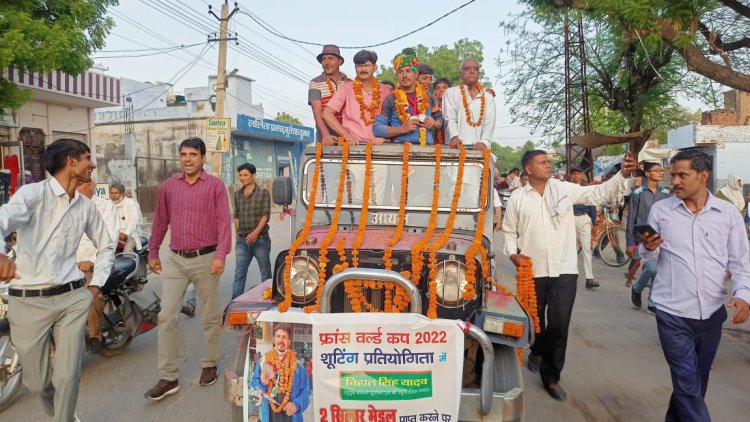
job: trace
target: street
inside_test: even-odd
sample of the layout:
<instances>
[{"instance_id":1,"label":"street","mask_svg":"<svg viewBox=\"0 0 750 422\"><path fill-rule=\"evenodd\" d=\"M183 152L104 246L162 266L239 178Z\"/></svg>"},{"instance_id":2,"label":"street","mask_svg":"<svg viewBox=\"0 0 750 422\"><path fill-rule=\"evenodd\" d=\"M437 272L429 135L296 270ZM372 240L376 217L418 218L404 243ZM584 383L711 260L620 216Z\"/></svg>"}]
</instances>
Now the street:
<instances>
[{"instance_id":1,"label":"street","mask_svg":"<svg viewBox=\"0 0 750 422\"><path fill-rule=\"evenodd\" d=\"M539 376L524 369L526 421L646 421L663 420L671 388L669 372L660 348L653 316L644 310L634 311L629 301L629 289L624 286L624 267L615 269L604 266L600 259L594 258L594 273L603 286L595 290L586 290L580 280L571 329L566 364L561 383L568 391L568 400L562 403L554 400L543 390ZM198 383L202 350L201 320L197 314L193 319L182 316L187 360L182 366L179 393L158 402L148 401L142 394L158 380L156 330L135 338L122 355L114 357L86 356L83 365L78 414L82 421L221 421L229 418L229 405L224 401L221 377L214 386L200 387ZM747 393L750 380L750 323L739 327L726 326L709 384L707 403L713 419L718 421L741 420L747 417ZM3 421L48 421L38 400L23 389L11 407L0 415ZM271 218L272 257L289 244L289 219L280 222L275 212ZM219 374L233 366L237 332L225 332L222 336L222 353ZM234 271L234 254L227 259L226 273L221 280L221 297L224 304L229 300ZM497 264L501 281L510 287L515 285L513 266L501 255ZM153 277L147 288L160 292L160 277ZM258 267L253 262L249 275L250 281L259 279Z\"/></svg>"}]
</instances>

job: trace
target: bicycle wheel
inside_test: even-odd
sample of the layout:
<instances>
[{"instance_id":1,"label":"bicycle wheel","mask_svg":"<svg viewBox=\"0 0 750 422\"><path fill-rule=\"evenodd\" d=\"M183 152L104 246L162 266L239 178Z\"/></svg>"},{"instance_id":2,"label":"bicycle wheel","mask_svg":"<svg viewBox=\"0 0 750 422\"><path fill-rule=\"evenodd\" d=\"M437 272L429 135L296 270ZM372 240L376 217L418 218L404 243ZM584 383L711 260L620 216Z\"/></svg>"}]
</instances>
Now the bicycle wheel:
<instances>
[{"instance_id":1,"label":"bicycle wheel","mask_svg":"<svg viewBox=\"0 0 750 422\"><path fill-rule=\"evenodd\" d=\"M616 227L607 228L607 232L602 235L597 244L598 255L606 265L613 267L620 267L628 263L630 259L625 253L625 240L624 231L622 234L620 229Z\"/></svg>"}]
</instances>

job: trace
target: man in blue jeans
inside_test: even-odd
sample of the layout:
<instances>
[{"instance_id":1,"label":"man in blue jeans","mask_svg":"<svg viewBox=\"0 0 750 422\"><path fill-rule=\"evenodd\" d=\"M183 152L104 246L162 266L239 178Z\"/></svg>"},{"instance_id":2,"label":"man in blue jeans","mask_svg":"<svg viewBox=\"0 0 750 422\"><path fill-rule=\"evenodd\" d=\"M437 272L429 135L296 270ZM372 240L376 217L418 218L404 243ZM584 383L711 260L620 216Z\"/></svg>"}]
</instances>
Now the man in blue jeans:
<instances>
[{"instance_id":1,"label":"man in blue jeans","mask_svg":"<svg viewBox=\"0 0 750 422\"><path fill-rule=\"evenodd\" d=\"M638 246L641 240L640 235L634 230L635 226L647 224L650 210L654 203L667 198L671 196L668 190L658 186L662 180L664 172L660 164L652 162L646 162L643 168L645 179L645 183L630 194L629 207L626 231L627 253L633 259L639 259ZM656 261L644 261L642 273L631 289L631 303L635 309L640 309L642 305L641 295L644 289L653 282L656 275ZM649 292L647 308L653 314L655 310L651 297L652 288Z\"/></svg>"},{"instance_id":2,"label":"man in blue jeans","mask_svg":"<svg viewBox=\"0 0 750 422\"><path fill-rule=\"evenodd\" d=\"M234 194L234 225L237 233L236 248L236 268L232 296L232 300L244 293L248 269L254 257L257 261L261 275L261 280L272 279L272 273L270 259L271 242L269 235L270 205L271 201L269 191L256 183L256 167L252 164L246 163L238 166L238 179L243 187ZM258 284L257 280L251 283L251 287Z\"/></svg>"}]
</instances>

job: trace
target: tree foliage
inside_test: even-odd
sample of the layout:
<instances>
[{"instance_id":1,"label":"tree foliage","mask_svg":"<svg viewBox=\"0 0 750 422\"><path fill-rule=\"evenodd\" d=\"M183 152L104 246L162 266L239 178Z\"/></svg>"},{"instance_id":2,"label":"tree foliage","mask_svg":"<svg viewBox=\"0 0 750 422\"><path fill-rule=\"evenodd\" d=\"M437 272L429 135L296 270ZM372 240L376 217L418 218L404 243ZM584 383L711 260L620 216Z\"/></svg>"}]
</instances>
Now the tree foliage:
<instances>
[{"instance_id":1,"label":"tree foliage","mask_svg":"<svg viewBox=\"0 0 750 422\"><path fill-rule=\"evenodd\" d=\"M434 78L445 77L452 81L452 85L456 85L460 82L459 73L459 69L462 61L471 58L476 59L480 65L480 81L484 86L489 86L489 81L486 77L484 71L481 67L484 59L483 50L483 45L480 41L464 38L455 42L452 47L445 45L430 48L421 44L414 47L420 62L428 65L433 68L434 74ZM378 79L390 81L397 85L398 84L394 70L390 62L386 65L381 65L378 74Z\"/></svg>"},{"instance_id":2,"label":"tree foliage","mask_svg":"<svg viewBox=\"0 0 750 422\"><path fill-rule=\"evenodd\" d=\"M521 148L515 148L508 146L502 146L494 141L491 145L491 151L496 157L496 167L502 172L506 172L506 173L515 167L521 169L521 159L525 152L537 149L534 143L529 139Z\"/></svg>"},{"instance_id":3,"label":"tree foliage","mask_svg":"<svg viewBox=\"0 0 750 422\"><path fill-rule=\"evenodd\" d=\"M0 69L14 68L22 72L44 72L59 70L73 75L85 72L93 63L88 55L104 46L105 37L113 26L113 20L105 15L108 8L118 4L118 0L3 0L0 4ZM6 108L16 109L31 98L28 90L22 90L0 75L0 111Z\"/></svg>"},{"instance_id":4,"label":"tree foliage","mask_svg":"<svg viewBox=\"0 0 750 422\"><path fill-rule=\"evenodd\" d=\"M658 38L624 39L614 26L596 21L584 20L588 97L592 131L610 134L619 134L657 127L669 127L679 120L684 111L675 98L680 94L712 103L719 97L707 79L688 73L679 55L674 54L674 48ZM506 96L514 122L519 122L545 136L548 141L562 141L566 115L564 60L564 21L560 15L534 9L515 17L514 21L500 23L511 39L505 52L508 60L498 59L500 65L508 69L504 78ZM573 101L576 105L581 103L580 90L573 88Z\"/></svg>"},{"instance_id":5,"label":"tree foliage","mask_svg":"<svg viewBox=\"0 0 750 422\"><path fill-rule=\"evenodd\" d=\"M720 83L744 91L750 91L750 3L740 0L521 0L537 11L558 12L573 8L584 14L588 18L611 25L624 40L659 39L673 48L683 59L686 68Z\"/></svg>"},{"instance_id":6,"label":"tree foliage","mask_svg":"<svg viewBox=\"0 0 750 422\"><path fill-rule=\"evenodd\" d=\"M302 125L302 122L296 117L295 117L288 113L284 112L278 112L274 120L280 122L294 124L298 125Z\"/></svg>"}]
</instances>

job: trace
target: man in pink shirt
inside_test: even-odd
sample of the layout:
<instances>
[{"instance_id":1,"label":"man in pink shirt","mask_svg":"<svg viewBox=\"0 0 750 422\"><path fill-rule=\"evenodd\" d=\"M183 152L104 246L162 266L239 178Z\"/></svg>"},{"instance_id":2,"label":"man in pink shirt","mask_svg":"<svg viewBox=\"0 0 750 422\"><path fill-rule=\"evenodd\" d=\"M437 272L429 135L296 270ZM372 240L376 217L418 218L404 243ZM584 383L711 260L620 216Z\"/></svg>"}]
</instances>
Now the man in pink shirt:
<instances>
[{"instance_id":1,"label":"man in pink shirt","mask_svg":"<svg viewBox=\"0 0 750 422\"><path fill-rule=\"evenodd\" d=\"M348 81L340 88L336 92L326 106L323 113L323 117L327 125L351 144L356 145L360 142L374 142L378 144L385 142L385 138L376 138L373 134L372 128L376 116L380 114L382 103L391 92L391 88L379 82L373 75L377 68L377 55L374 51L361 50L352 58L355 64L356 78L352 81ZM340 124L336 118L337 113L341 114L342 120ZM373 94L377 95L377 100L373 103ZM331 145L332 141L328 140L324 145Z\"/></svg>"},{"instance_id":2,"label":"man in pink shirt","mask_svg":"<svg viewBox=\"0 0 750 422\"><path fill-rule=\"evenodd\" d=\"M149 266L155 274L162 274L162 308L159 314L158 347L158 363L160 378L156 385L147 391L144 396L152 400L159 400L179 390L179 368L183 360L182 334L179 328L178 319L188 284L193 284L201 307L205 347L200 382L202 386L212 385L217 380L217 367L220 351L220 337L219 278L223 274L226 255L231 252L232 232L227 191L221 180L206 173L203 169L206 157L206 146L201 138L188 138L180 144L180 163L183 173L168 179L162 186L159 193L149 246ZM166 256L160 256L160 248L168 227L171 227L171 241ZM164 258L163 274L161 258Z\"/></svg>"}]
</instances>

